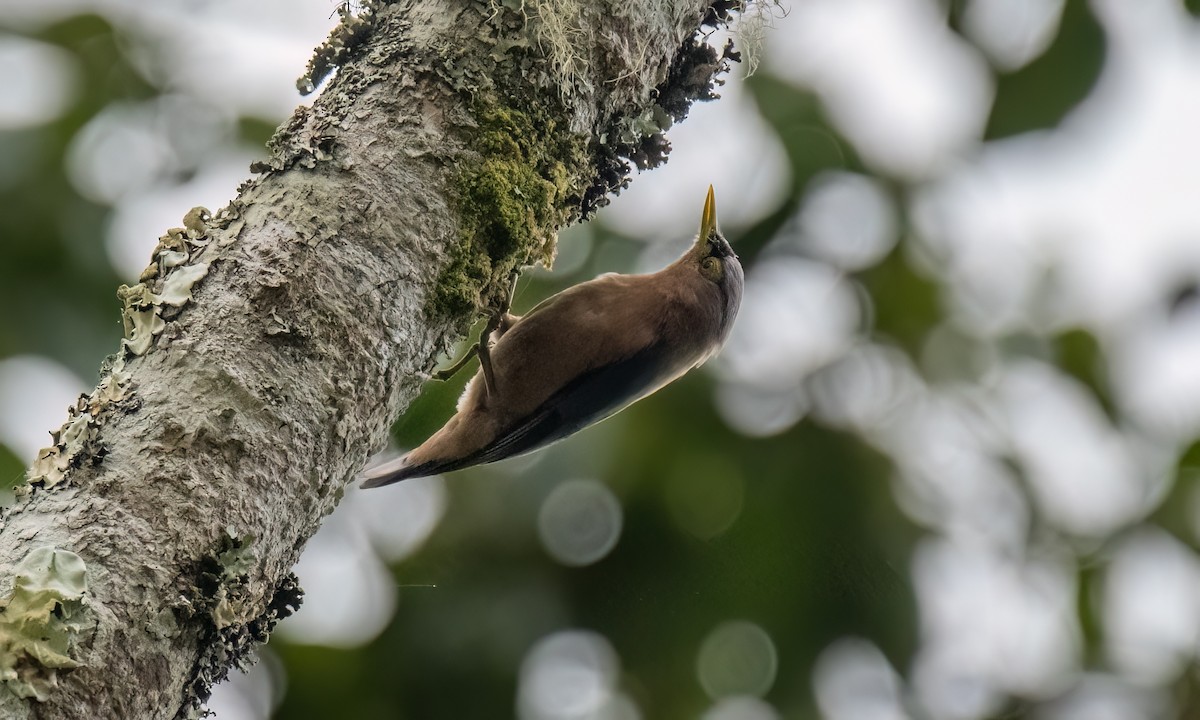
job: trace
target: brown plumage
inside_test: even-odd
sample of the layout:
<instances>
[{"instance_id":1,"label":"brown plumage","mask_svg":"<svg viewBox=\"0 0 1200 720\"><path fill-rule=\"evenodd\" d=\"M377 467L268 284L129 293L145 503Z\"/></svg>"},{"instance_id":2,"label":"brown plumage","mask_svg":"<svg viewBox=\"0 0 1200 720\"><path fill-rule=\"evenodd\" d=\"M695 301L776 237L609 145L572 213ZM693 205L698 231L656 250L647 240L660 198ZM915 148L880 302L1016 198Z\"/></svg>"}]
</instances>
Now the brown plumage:
<instances>
[{"instance_id":1,"label":"brown plumage","mask_svg":"<svg viewBox=\"0 0 1200 720\"><path fill-rule=\"evenodd\" d=\"M711 186L698 239L682 257L660 272L642 275L607 274L564 290L542 302L522 318L505 315L489 338L495 345L481 355L490 356L491 377L481 368L469 383L452 418L440 430L406 456L367 471L364 487L375 487L408 478L445 472L522 454L544 446L607 417L703 363L720 348L726 338L740 302L743 280L740 262L717 227Z\"/></svg>"}]
</instances>

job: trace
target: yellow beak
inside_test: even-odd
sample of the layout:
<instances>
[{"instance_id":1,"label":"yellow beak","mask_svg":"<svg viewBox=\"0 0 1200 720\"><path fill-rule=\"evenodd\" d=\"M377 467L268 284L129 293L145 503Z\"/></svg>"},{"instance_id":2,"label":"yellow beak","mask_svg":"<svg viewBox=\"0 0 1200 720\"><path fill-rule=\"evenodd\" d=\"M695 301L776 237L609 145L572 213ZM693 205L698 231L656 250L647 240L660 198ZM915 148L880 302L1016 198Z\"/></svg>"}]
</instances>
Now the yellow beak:
<instances>
[{"instance_id":1,"label":"yellow beak","mask_svg":"<svg viewBox=\"0 0 1200 720\"><path fill-rule=\"evenodd\" d=\"M717 228L717 219L713 187L710 184L708 191L702 215L699 238L701 242L707 241L710 235Z\"/></svg>"}]
</instances>

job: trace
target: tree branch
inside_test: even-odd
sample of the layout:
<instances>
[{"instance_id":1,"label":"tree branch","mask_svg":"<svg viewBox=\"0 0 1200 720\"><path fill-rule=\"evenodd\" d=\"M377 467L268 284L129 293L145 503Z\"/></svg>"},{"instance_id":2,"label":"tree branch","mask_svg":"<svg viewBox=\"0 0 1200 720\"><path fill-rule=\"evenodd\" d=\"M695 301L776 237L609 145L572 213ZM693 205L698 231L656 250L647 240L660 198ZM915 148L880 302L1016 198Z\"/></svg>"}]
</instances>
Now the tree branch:
<instances>
[{"instance_id":1,"label":"tree branch","mask_svg":"<svg viewBox=\"0 0 1200 720\"><path fill-rule=\"evenodd\" d=\"M498 291L512 268L552 257L557 229L589 213L628 181L629 163L656 165L669 149L661 132L696 98L707 98L725 58L699 41L700 25L725 22L734 3L687 0L611 4L556 0L515 3L405 0L368 6L362 17L346 17L300 82L304 87L336 68L336 75L311 109L300 108L272 139L270 159L215 218L198 208L164 236L139 284L121 291L126 338L93 394L83 397L32 469L20 499L0 516L0 711L4 718L158 718L196 714L213 684L266 638L275 622L298 605L300 593L290 572L302 548L370 455L384 446L389 426L419 391L436 358Z\"/></svg>"}]
</instances>

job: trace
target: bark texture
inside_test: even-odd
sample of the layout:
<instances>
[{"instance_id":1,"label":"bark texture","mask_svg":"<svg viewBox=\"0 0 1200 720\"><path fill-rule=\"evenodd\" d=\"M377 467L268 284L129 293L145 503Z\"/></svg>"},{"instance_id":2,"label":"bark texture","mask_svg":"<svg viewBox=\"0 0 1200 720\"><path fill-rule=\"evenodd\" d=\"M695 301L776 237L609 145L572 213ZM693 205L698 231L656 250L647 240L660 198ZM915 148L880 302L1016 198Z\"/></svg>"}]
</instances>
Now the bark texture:
<instances>
[{"instance_id":1,"label":"bark texture","mask_svg":"<svg viewBox=\"0 0 1200 720\"><path fill-rule=\"evenodd\" d=\"M127 337L92 394L83 398L33 469L22 496L0 516L0 718L168 718L195 715L213 683L266 639L275 622L298 605L300 594L290 571L307 540L372 453L384 448L389 425L418 393L438 354L463 331L513 267L552 256L556 229L588 213L627 178L628 163L653 164L666 154L661 132L697 97L707 98L724 58L698 41L698 32L724 21L733 3L692 0L648 2L404 0L367 6L364 17L348 17L319 53L302 85L338 70L312 109L299 109L272 142L272 153L230 206L211 217L197 209L163 238L140 284L122 290Z\"/></svg>"}]
</instances>

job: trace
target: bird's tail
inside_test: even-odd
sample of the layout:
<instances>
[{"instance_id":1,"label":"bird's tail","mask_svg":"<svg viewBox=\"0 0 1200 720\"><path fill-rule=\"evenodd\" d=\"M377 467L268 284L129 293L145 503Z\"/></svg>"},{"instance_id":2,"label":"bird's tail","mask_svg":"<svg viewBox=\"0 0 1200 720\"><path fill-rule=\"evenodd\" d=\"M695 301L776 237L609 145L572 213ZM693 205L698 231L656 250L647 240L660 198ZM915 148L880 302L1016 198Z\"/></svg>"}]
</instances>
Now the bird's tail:
<instances>
[{"instance_id":1,"label":"bird's tail","mask_svg":"<svg viewBox=\"0 0 1200 720\"><path fill-rule=\"evenodd\" d=\"M363 473L364 481L360 487L367 488L375 488L395 483L406 479L436 474L439 470L440 463L433 461L421 463L412 463L411 453L382 464Z\"/></svg>"}]
</instances>

